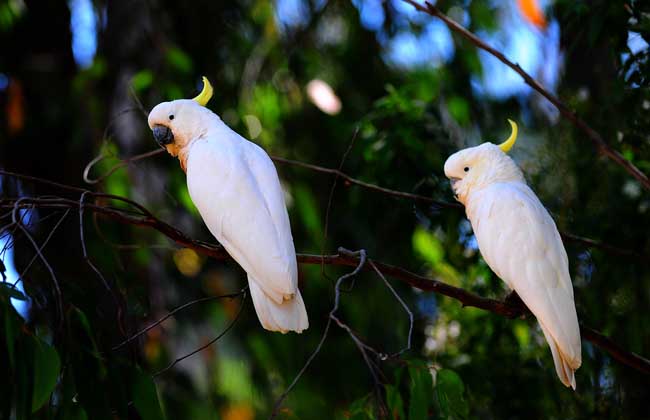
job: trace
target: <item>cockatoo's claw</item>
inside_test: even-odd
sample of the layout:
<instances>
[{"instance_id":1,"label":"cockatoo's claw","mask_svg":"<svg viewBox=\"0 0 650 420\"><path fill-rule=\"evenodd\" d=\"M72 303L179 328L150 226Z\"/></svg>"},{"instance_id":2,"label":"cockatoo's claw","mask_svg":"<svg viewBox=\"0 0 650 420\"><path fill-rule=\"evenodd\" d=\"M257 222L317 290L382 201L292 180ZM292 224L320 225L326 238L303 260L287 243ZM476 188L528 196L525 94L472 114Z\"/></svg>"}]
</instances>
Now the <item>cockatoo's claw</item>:
<instances>
[{"instance_id":1,"label":"cockatoo's claw","mask_svg":"<svg viewBox=\"0 0 650 420\"><path fill-rule=\"evenodd\" d=\"M518 317L525 314L529 312L529 311L525 304L521 299L517 293L513 290L508 294L504 300L504 304L505 303L514 310L512 316L513 318Z\"/></svg>"},{"instance_id":2,"label":"cockatoo's claw","mask_svg":"<svg viewBox=\"0 0 650 420\"><path fill-rule=\"evenodd\" d=\"M512 290L505 298L504 301L509 304L514 305L523 305L523 302L519 296L516 292L517 291Z\"/></svg>"}]
</instances>

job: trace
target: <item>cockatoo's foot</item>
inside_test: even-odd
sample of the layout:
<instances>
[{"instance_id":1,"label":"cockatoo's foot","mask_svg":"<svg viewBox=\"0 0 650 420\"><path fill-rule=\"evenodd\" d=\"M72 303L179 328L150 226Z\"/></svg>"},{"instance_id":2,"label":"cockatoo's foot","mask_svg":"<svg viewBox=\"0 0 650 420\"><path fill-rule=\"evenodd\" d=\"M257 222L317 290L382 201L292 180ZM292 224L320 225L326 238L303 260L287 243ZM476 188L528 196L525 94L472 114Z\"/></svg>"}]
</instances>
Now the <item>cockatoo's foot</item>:
<instances>
[{"instance_id":1,"label":"cockatoo's foot","mask_svg":"<svg viewBox=\"0 0 650 420\"><path fill-rule=\"evenodd\" d=\"M513 317L517 317L522 315L528 313L529 311L525 304L513 289L505 298L503 302L514 309Z\"/></svg>"},{"instance_id":2,"label":"cockatoo's foot","mask_svg":"<svg viewBox=\"0 0 650 420\"><path fill-rule=\"evenodd\" d=\"M513 290L505 297L504 302L510 305L516 306L523 305L524 305L523 301L521 299L516 292L516 291Z\"/></svg>"}]
</instances>

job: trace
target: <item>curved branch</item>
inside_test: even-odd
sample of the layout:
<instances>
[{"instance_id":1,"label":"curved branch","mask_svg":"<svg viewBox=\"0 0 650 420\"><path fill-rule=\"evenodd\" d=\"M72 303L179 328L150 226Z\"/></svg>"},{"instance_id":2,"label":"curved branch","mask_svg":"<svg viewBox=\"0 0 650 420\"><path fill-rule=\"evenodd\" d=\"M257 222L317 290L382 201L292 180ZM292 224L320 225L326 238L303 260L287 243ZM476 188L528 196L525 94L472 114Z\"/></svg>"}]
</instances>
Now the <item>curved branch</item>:
<instances>
[{"instance_id":1,"label":"curved branch","mask_svg":"<svg viewBox=\"0 0 650 420\"><path fill-rule=\"evenodd\" d=\"M471 306L510 318L526 315L528 311L522 304L515 301L501 301L480 296L468 291L425 276L414 273L404 268L373 260L374 265L383 273L402 281L414 288L437 293L457 300L464 306ZM87 211L93 211L122 223L153 228L183 247L190 248L200 254L220 260L228 260L232 259L221 245L207 243L193 239L174 227L152 215L136 216L122 209L101 206L87 202L84 206ZM585 325L581 324L582 337L608 353L616 360L642 373L650 375L650 360L626 350L607 337ZM16 200L3 200L0 204L0 208L11 208L15 209L23 207L54 208L60 209L71 208L78 209L80 204L77 200L43 198L24 198ZM359 267L359 257L344 254L320 255L299 253L296 258L300 264L322 264L352 267ZM363 271L375 271L370 265L363 265Z\"/></svg>"},{"instance_id":2,"label":"curved branch","mask_svg":"<svg viewBox=\"0 0 650 420\"><path fill-rule=\"evenodd\" d=\"M299 161L276 156L270 156L275 162L303 168L315 172L333 175L345 180L348 185L355 185L371 191L398 198L411 200L429 204L441 208L461 210L465 208L461 204L436 200L431 197L387 188L383 187L354 178L338 169L330 168ZM596 248L611 254L645 261L650 257L633 250L617 247L604 242L580 236L564 231L560 231L563 240L583 245L589 248ZM83 188L66 185L35 177L2 170L0 170L1 174L57 187L65 190L86 193L92 193L88 190ZM155 149L122 161L114 166L105 174L96 180L87 182L101 181L134 161L154 156L163 152L163 149ZM92 194L111 199L120 200L139 208L140 211L145 212L145 208L134 202L124 198L107 194L93 193ZM104 158L102 154L88 164L84 172L84 177L94 163Z\"/></svg>"},{"instance_id":3,"label":"curved branch","mask_svg":"<svg viewBox=\"0 0 650 420\"><path fill-rule=\"evenodd\" d=\"M418 10L440 19L453 31L466 38L476 46L489 53L520 75L527 84L554 105L562 115L574 125L585 133L597 150L620 166L640 183L646 190L650 190L650 179L632 163L625 159L620 153L609 146L604 140L601 135L592 128L564 103L558 98L548 91L537 81L519 66L511 61L501 52L490 46L478 37L447 16L426 0L424 6L412 0L403 0Z\"/></svg>"},{"instance_id":4,"label":"curved branch","mask_svg":"<svg viewBox=\"0 0 650 420\"><path fill-rule=\"evenodd\" d=\"M101 182L120 169L134 162L148 158L165 152L165 149L156 149L137 155L136 155L126 159L122 159L114 165L106 172L97 178L90 178L90 172L94 166L108 157L110 157L102 153L97 156L88 163L84 169L83 174L84 183L92 184L96 184Z\"/></svg>"},{"instance_id":5,"label":"curved branch","mask_svg":"<svg viewBox=\"0 0 650 420\"><path fill-rule=\"evenodd\" d=\"M304 168L317 172L335 175L351 184L360 186L366 189L382 193L386 195L432 204L442 208L464 209L462 204L447 202L436 200L430 197L406 192L389 189L374 184L368 183L352 177L338 169L328 168L295 160L274 156L270 157L276 162L287 164Z\"/></svg>"},{"instance_id":6,"label":"curved branch","mask_svg":"<svg viewBox=\"0 0 650 420\"><path fill-rule=\"evenodd\" d=\"M177 364L186 359L191 357L207 348L216 342L231 330L232 328L238 320L242 312L247 295L247 287L233 296L241 296L240 306L235 316L228 324L223 331L214 338L200 347L184 355L177 358L171 363L162 369L152 375L154 379L163 374L171 369ZM235 297L231 297L232 300Z\"/></svg>"},{"instance_id":7,"label":"curved branch","mask_svg":"<svg viewBox=\"0 0 650 420\"><path fill-rule=\"evenodd\" d=\"M438 207L459 210L464 210L464 207L459 203L453 203L436 200L431 197L385 188L374 184L368 183L352 177L338 169L324 167L295 160L274 156L270 157L276 162L301 167L316 172L338 176L346 181L350 184L356 185L371 191L379 192L385 195L427 203ZM633 250L621 248L608 244L604 242L576 235L572 233L564 231L560 231L561 236L565 241L577 243L587 247L600 249L608 253L625 257L629 257L646 261L650 257Z\"/></svg>"}]
</instances>

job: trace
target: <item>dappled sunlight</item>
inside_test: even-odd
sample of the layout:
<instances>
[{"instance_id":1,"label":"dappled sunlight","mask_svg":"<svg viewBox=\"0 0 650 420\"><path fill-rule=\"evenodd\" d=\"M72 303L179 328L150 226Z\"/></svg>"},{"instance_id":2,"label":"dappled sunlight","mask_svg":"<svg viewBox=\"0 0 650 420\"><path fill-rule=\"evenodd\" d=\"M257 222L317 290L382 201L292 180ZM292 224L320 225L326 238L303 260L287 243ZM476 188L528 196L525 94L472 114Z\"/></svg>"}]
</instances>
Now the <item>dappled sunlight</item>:
<instances>
[{"instance_id":1,"label":"dappled sunlight","mask_svg":"<svg viewBox=\"0 0 650 420\"><path fill-rule=\"evenodd\" d=\"M0 418L173 419L336 419L513 418L525 413L532 418L642 418L647 410L648 336L650 221L650 5L643 2L520 0L407 1L403 0L249 0L242 2L149 0L67 0L63 2L8 0L0 4L0 236L0 365L6 372L0 384ZM520 138L510 152L485 144L488 155L476 154L445 164L453 153L486 142L498 144L510 134L507 119L517 122ZM536 317L549 322L543 331Z\"/></svg>"},{"instance_id":2,"label":"dappled sunlight","mask_svg":"<svg viewBox=\"0 0 650 420\"><path fill-rule=\"evenodd\" d=\"M341 101L329 84L319 79L313 79L306 86L307 94L312 103L325 113L331 115L337 115L341 110L342 106Z\"/></svg>"},{"instance_id":3,"label":"dappled sunlight","mask_svg":"<svg viewBox=\"0 0 650 420\"><path fill-rule=\"evenodd\" d=\"M245 115L243 118L248 130L249 138L253 140L257 139L262 132L263 129L260 120L254 115Z\"/></svg>"},{"instance_id":4,"label":"dappled sunlight","mask_svg":"<svg viewBox=\"0 0 650 420\"><path fill-rule=\"evenodd\" d=\"M201 269L201 262L200 258L197 253L193 250L188 248L184 248L178 250L174 252L173 259L179 271L184 275L188 277L194 277L198 274Z\"/></svg>"},{"instance_id":5,"label":"dappled sunlight","mask_svg":"<svg viewBox=\"0 0 650 420\"><path fill-rule=\"evenodd\" d=\"M537 27L542 30L546 28L547 22L543 11L539 1L537 0L518 0L517 4L521 13L526 20ZM544 4L548 3L545 0Z\"/></svg>"},{"instance_id":6,"label":"dappled sunlight","mask_svg":"<svg viewBox=\"0 0 650 420\"><path fill-rule=\"evenodd\" d=\"M14 265L14 254L12 237L7 231L0 233L0 259L4 269L2 273L2 282L8 287L15 288L23 297L19 298L11 298L10 301L13 306L22 317L27 320L29 312L30 304L29 297L27 300L23 299L26 296L22 280Z\"/></svg>"},{"instance_id":7,"label":"dappled sunlight","mask_svg":"<svg viewBox=\"0 0 650 420\"><path fill-rule=\"evenodd\" d=\"M97 49L97 18L95 14L94 8L91 0L69 0L68 2L70 9L70 27L72 34L72 50L75 60L80 67L85 68L89 67L92 63Z\"/></svg>"},{"instance_id":8,"label":"dappled sunlight","mask_svg":"<svg viewBox=\"0 0 650 420\"><path fill-rule=\"evenodd\" d=\"M560 28L557 20L551 20L548 25L541 26L533 24L523 18L516 8L509 6L504 6L499 16L499 30L492 33L483 32L479 35L489 44L503 51L507 57L522 67L526 72L535 76L545 88L552 92L556 91L563 62L562 53L560 49ZM512 96L528 97L533 91L518 74L487 52L481 51L479 55L483 68L482 77L473 80L472 86L477 95L486 95L499 99L505 99Z\"/></svg>"}]
</instances>

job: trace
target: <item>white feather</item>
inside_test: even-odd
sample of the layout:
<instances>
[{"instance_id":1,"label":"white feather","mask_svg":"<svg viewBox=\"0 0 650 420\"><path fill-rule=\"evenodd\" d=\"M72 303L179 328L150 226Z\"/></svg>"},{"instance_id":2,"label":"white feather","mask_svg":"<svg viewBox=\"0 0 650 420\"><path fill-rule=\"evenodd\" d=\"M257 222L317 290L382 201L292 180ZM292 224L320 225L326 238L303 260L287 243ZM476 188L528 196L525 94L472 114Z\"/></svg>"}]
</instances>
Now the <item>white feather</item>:
<instances>
[{"instance_id":1,"label":"white feather","mask_svg":"<svg viewBox=\"0 0 650 420\"><path fill-rule=\"evenodd\" d=\"M472 224L481 253L491 269L513 289L537 318L552 351L557 374L565 385L575 388L574 371L581 366L581 347L579 327L575 306L567 256L556 226L550 215L530 188L523 182L517 180L510 182L497 182L469 194L466 204L467 215Z\"/></svg>"},{"instance_id":2,"label":"white feather","mask_svg":"<svg viewBox=\"0 0 650 420\"><path fill-rule=\"evenodd\" d=\"M259 318L264 328L274 331L293 331L300 332L308 327L307 313L297 285L297 269L295 251L287 212L278 176L272 161L262 149L238 135L216 117L202 137L193 141L189 146L187 162L187 182L190 195L209 230L248 274L251 295Z\"/></svg>"}]
</instances>

